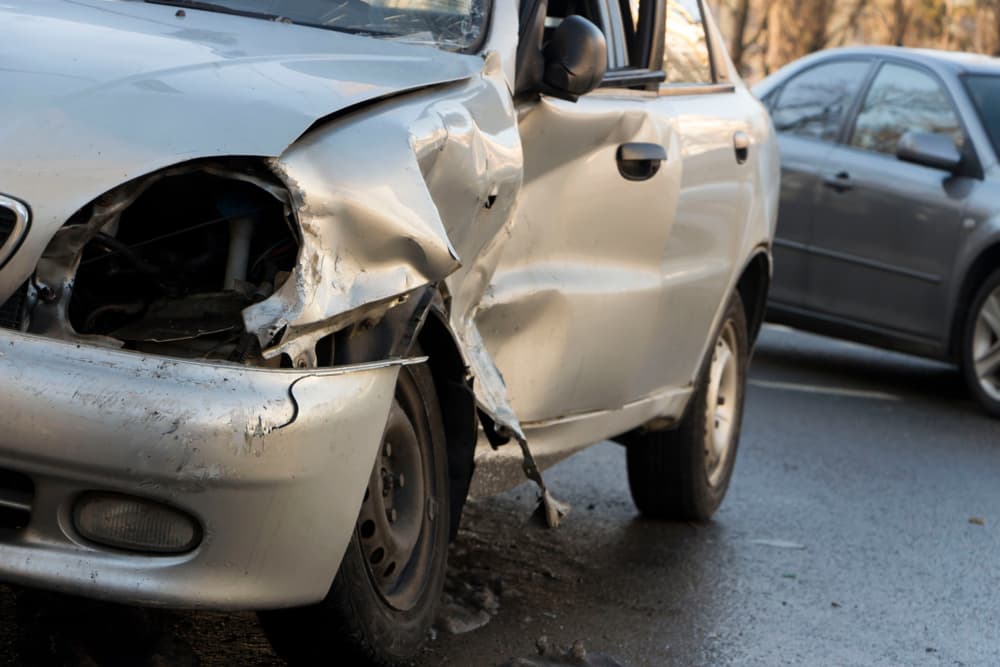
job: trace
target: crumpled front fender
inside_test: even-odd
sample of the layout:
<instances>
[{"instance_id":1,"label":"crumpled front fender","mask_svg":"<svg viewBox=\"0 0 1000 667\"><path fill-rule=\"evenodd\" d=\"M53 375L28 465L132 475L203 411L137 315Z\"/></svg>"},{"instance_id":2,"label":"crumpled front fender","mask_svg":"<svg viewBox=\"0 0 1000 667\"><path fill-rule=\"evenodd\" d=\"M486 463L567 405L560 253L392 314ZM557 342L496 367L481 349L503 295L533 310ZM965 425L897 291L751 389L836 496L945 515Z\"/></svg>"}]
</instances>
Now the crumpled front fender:
<instances>
[{"instance_id":1,"label":"crumpled front fender","mask_svg":"<svg viewBox=\"0 0 1000 667\"><path fill-rule=\"evenodd\" d=\"M362 317L377 318L420 287L447 280L443 288L451 298L450 325L477 380L477 400L499 423L521 432L507 399L505 386L476 329L474 316L501 254L521 185L523 160L513 104L497 56L488 56L481 74L465 82L417 93L367 108L361 113L332 121L312 131L271 164L291 192L302 235L302 248L292 275L272 297L243 311L246 328L257 336L268 358L285 353L297 364L306 364L319 339Z\"/></svg>"}]
</instances>

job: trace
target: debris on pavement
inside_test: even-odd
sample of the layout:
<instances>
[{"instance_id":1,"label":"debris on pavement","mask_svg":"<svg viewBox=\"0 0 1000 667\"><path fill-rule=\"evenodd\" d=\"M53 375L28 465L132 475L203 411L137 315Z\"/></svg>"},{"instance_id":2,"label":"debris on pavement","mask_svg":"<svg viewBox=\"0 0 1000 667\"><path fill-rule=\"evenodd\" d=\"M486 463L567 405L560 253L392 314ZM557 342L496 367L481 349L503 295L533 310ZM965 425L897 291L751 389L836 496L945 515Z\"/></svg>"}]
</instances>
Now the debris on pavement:
<instances>
[{"instance_id":1,"label":"debris on pavement","mask_svg":"<svg viewBox=\"0 0 1000 667\"><path fill-rule=\"evenodd\" d=\"M610 657L599 653L588 653L582 641L577 639L570 647L555 648L551 646L550 641L547 636L542 636L536 641L537 655L526 658L516 658L506 663L501 667L563 667L567 666L582 667L625 667L621 663Z\"/></svg>"},{"instance_id":2,"label":"debris on pavement","mask_svg":"<svg viewBox=\"0 0 1000 667\"><path fill-rule=\"evenodd\" d=\"M968 523L980 526L985 526L985 521L982 517L969 517Z\"/></svg>"},{"instance_id":3,"label":"debris on pavement","mask_svg":"<svg viewBox=\"0 0 1000 667\"><path fill-rule=\"evenodd\" d=\"M806 545L791 541L779 539L753 539L749 542L756 545L767 546L780 549L801 550L806 548Z\"/></svg>"},{"instance_id":4,"label":"debris on pavement","mask_svg":"<svg viewBox=\"0 0 1000 667\"><path fill-rule=\"evenodd\" d=\"M485 582L482 577L459 571L449 566L441 607L434 626L439 630L452 635L464 634L483 627L500 611L500 597L503 593L503 579L497 576Z\"/></svg>"}]
</instances>

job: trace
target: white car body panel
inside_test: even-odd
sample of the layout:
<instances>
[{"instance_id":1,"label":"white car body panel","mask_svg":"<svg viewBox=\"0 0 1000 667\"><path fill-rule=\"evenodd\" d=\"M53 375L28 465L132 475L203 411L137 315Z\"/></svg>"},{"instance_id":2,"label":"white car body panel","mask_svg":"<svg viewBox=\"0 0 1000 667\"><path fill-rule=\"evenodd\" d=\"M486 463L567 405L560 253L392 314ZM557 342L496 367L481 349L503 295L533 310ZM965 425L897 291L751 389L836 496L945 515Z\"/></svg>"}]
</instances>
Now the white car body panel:
<instances>
[{"instance_id":1,"label":"white car body panel","mask_svg":"<svg viewBox=\"0 0 1000 667\"><path fill-rule=\"evenodd\" d=\"M0 90L11 91L0 108L0 194L27 205L31 225L16 251L0 269L0 303L24 289L30 315L19 332L0 329L0 378L18 415L0 441L0 465L37 478L33 513L52 515L12 539L0 539L0 578L129 602L252 609L313 603L324 597L334 573L321 567L345 550L376 453L398 368L412 360L409 345L431 311L441 312L447 335L467 369L461 380L499 436L513 436L523 447L481 448L480 461L506 466L531 452L542 467L596 441L651 423L673 423L682 415L728 298L749 262L768 256L777 203L777 157L769 119L739 80L705 95L598 89L575 104L545 96L514 103L518 15L515 3L498 1L479 56L259 19L122 0L10 0L0 7L0 21L12 27L0 47ZM281 370L158 356L142 345L177 342L77 331L71 306L87 250L99 236L117 238L131 207L164 181L194 173L251 187L284 213L298 245L292 266L239 311L244 333L257 339L262 365L290 362ZM197 517L214 541L183 557L161 560L104 551L76 536L66 520L75 497L96 487L157 500ZM317 350L331 336L381 329L396 336L377 359L325 368ZM629 183L618 174L614 151L629 141L663 145L668 156L655 178ZM299 524L282 526L277 510L265 512L266 527L283 535L280 548L255 543L242 507L268 508L271 501L296 513ZM68 383L33 405L29 394L59 382L58 366L78 362ZM174 432L150 423L182 421L188 459L172 454ZM516 479L486 471L476 478L481 491L498 489ZM739 165L732 150L735 132L749 135L749 158ZM53 440L75 430L82 435L76 448ZM268 426L265 414L278 407L284 421ZM126 461L129 452L149 462L142 470ZM75 391L89 384L107 400ZM98 572L105 585L95 587L85 573ZM305 566L296 569L291 549L297 549ZM205 385L205 401L190 393ZM55 427L38 428L49 414Z\"/></svg>"}]
</instances>

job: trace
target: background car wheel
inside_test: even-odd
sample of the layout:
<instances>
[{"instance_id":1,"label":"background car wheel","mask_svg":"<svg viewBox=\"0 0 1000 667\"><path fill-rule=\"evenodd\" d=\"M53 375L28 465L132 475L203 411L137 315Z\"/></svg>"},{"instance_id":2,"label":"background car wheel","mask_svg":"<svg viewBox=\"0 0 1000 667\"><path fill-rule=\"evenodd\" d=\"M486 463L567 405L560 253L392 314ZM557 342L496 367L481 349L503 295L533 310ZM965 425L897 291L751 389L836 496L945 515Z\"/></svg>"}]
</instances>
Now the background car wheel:
<instances>
[{"instance_id":1,"label":"background car wheel","mask_svg":"<svg viewBox=\"0 0 1000 667\"><path fill-rule=\"evenodd\" d=\"M622 439L627 448L628 477L633 500L643 514L654 517L682 520L708 520L717 509L725 496L732 474L740 433L749 347L745 313L738 294L733 294L711 352L685 416L675 430L632 434Z\"/></svg>"},{"instance_id":2,"label":"background car wheel","mask_svg":"<svg viewBox=\"0 0 1000 667\"><path fill-rule=\"evenodd\" d=\"M353 664L398 665L411 660L423 645L435 617L444 582L447 557L449 517L447 455L442 420L431 373L425 364L405 367L400 374L396 395L354 534L326 600L312 607L259 613L262 625L275 650L292 664Z\"/></svg>"},{"instance_id":3,"label":"background car wheel","mask_svg":"<svg viewBox=\"0 0 1000 667\"><path fill-rule=\"evenodd\" d=\"M1000 269L989 276L980 289L972 303L964 329L962 353L962 367L964 376L972 394L989 413L1000 418Z\"/></svg>"}]
</instances>

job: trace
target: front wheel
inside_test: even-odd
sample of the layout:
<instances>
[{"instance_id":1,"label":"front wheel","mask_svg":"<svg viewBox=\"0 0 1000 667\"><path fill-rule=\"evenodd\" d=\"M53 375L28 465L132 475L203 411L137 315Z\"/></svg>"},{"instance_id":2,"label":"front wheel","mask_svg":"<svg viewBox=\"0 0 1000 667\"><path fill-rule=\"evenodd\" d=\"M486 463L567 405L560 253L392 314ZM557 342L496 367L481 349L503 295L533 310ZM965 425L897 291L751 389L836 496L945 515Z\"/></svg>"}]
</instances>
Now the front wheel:
<instances>
[{"instance_id":1,"label":"front wheel","mask_svg":"<svg viewBox=\"0 0 1000 667\"><path fill-rule=\"evenodd\" d=\"M674 430L630 434L622 440L627 449L628 478L633 499L640 512L651 517L681 520L708 520L719 507L727 491L734 465L741 425L749 351L749 342L745 314L739 295L734 292L685 415Z\"/></svg>"},{"instance_id":2,"label":"front wheel","mask_svg":"<svg viewBox=\"0 0 1000 667\"><path fill-rule=\"evenodd\" d=\"M1000 269L987 278L974 299L967 318L962 343L962 370L967 384L974 398L993 416L1000 417Z\"/></svg>"},{"instance_id":3,"label":"front wheel","mask_svg":"<svg viewBox=\"0 0 1000 667\"><path fill-rule=\"evenodd\" d=\"M327 597L320 604L304 608L260 613L261 625L276 651L292 664L310 665L339 663L350 655L345 664L397 665L410 661L422 648L435 617L445 578L449 527L447 456L442 419L431 374L425 364L402 368L391 411L352 538Z\"/></svg>"}]
</instances>

